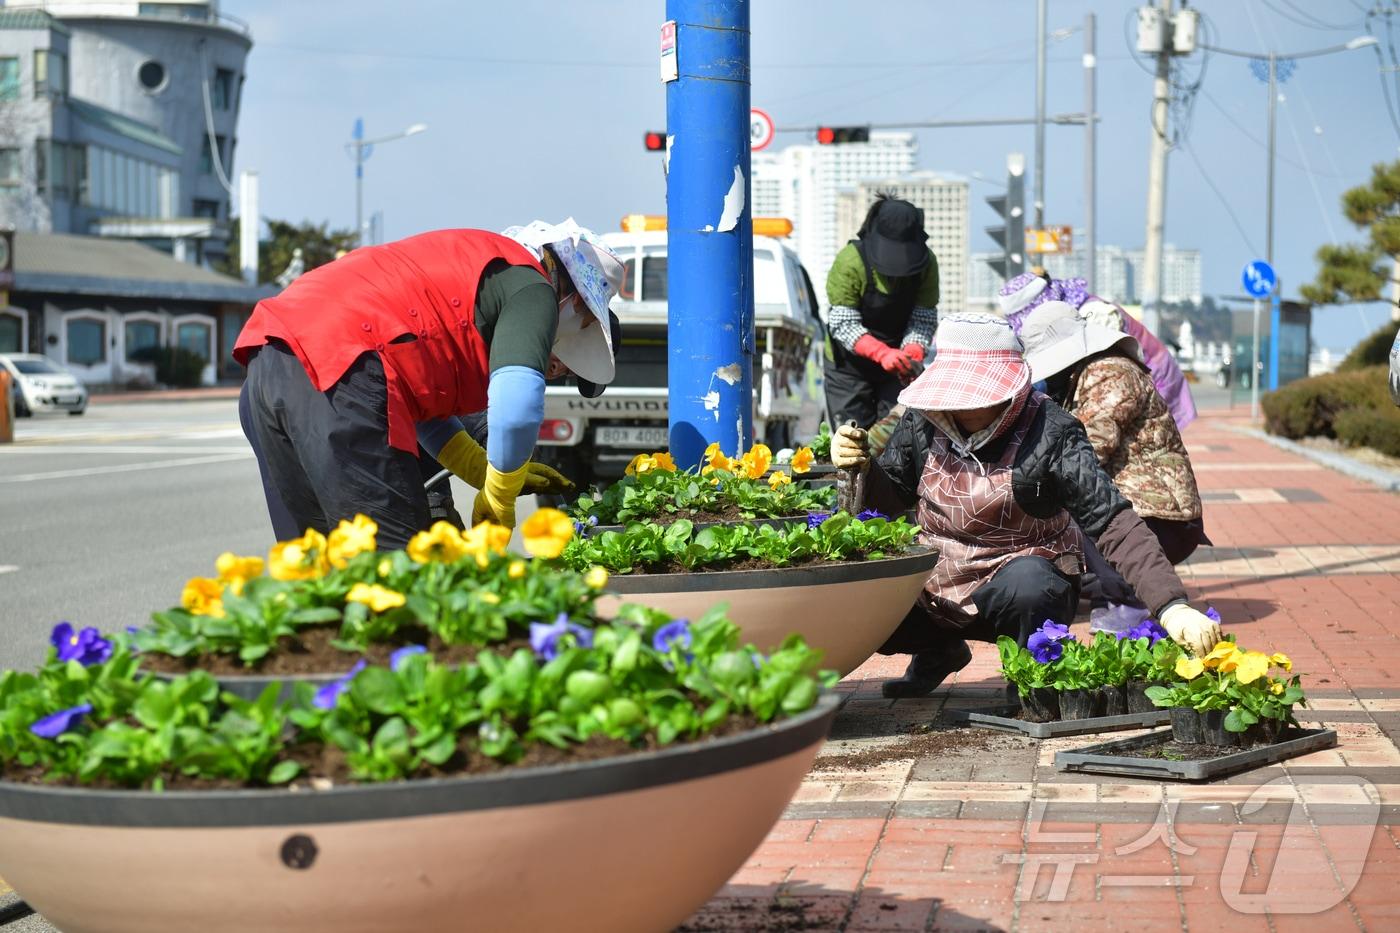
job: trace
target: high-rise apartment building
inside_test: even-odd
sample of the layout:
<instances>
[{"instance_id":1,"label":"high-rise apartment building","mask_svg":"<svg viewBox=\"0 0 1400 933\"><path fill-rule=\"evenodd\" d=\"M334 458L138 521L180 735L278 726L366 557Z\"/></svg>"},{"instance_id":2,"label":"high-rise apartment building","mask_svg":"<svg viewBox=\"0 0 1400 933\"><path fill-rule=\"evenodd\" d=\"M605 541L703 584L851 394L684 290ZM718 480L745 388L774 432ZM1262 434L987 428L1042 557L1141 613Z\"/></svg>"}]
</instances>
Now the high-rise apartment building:
<instances>
[{"instance_id":1,"label":"high-rise apartment building","mask_svg":"<svg viewBox=\"0 0 1400 933\"><path fill-rule=\"evenodd\" d=\"M883 179L864 181L838 194L836 216L836 249L855 237L869 207L880 192L908 201L924 211L924 222L929 244L937 260L940 276L940 308L943 312L965 310L969 231L968 181L927 171Z\"/></svg>"},{"instance_id":2,"label":"high-rise apartment building","mask_svg":"<svg viewBox=\"0 0 1400 933\"><path fill-rule=\"evenodd\" d=\"M793 223L792 245L817 286L818 294L824 295L822 284L841 243L836 226L837 194L866 180L902 176L914 170L918 144L912 132L872 132L869 142L832 145L796 145L774 153L758 152L753 156L751 185L753 216L787 216Z\"/></svg>"},{"instance_id":3,"label":"high-rise apartment building","mask_svg":"<svg viewBox=\"0 0 1400 933\"><path fill-rule=\"evenodd\" d=\"M1128 250L1116 245L1102 244L1096 247L1096 263L1095 292L1120 304L1132 305L1141 303L1140 284L1143 280L1144 250ZM1168 304L1200 302L1203 297L1200 250L1177 248L1168 244L1163 251L1163 301ZM1000 252L974 252L970 261L968 302L971 307L984 308L995 304L995 297L1004 282L985 261L1001 257ZM1053 278L1085 277L1087 258L1082 249L1066 254L1050 254L1042 257L1042 264ZM1075 243L1083 243L1077 230Z\"/></svg>"}]
</instances>

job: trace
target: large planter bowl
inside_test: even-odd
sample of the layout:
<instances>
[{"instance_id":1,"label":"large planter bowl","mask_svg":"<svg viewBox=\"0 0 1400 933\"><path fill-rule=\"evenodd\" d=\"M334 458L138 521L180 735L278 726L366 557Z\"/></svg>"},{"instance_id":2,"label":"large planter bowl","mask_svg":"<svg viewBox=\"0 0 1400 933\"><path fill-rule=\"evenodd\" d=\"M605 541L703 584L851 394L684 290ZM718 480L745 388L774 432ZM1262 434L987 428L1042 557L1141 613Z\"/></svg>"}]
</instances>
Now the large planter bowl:
<instances>
[{"instance_id":1,"label":"large planter bowl","mask_svg":"<svg viewBox=\"0 0 1400 933\"><path fill-rule=\"evenodd\" d=\"M914 604L936 562L938 549L917 545L900 556L880 560L840 563L820 563L786 568L665 574L617 574L608 581L611 594L598 602L601 615L612 615L622 603L639 603L665 611L674 617L697 618L718 603L728 603L728 617L738 625L742 639L764 651L778 646L790 633L801 633L809 645L824 651L823 666L837 670L843 676L856 668L882 645Z\"/></svg>"},{"instance_id":2,"label":"large planter bowl","mask_svg":"<svg viewBox=\"0 0 1400 933\"><path fill-rule=\"evenodd\" d=\"M514 770L494 775L305 791L272 790L151 793L54 788L0 782L0 876L63 933L341 933L586 930L654 933L674 928L701 906L744 862L780 816L814 759L840 700L829 692L807 714L734 736L576 765Z\"/></svg>"},{"instance_id":3,"label":"large planter bowl","mask_svg":"<svg viewBox=\"0 0 1400 933\"><path fill-rule=\"evenodd\" d=\"M696 531L711 527L743 525L766 526L781 528L793 524L801 524L806 522L808 518L807 512L799 515L765 518L735 519L693 522L693 526ZM620 533L626 530L627 524L583 526L581 534L585 537L594 537L606 532L615 532ZM672 515L664 515L635 520L640 522L649 521L664 525L671 524L680 519Z\"/></svg>"}]
</instances>

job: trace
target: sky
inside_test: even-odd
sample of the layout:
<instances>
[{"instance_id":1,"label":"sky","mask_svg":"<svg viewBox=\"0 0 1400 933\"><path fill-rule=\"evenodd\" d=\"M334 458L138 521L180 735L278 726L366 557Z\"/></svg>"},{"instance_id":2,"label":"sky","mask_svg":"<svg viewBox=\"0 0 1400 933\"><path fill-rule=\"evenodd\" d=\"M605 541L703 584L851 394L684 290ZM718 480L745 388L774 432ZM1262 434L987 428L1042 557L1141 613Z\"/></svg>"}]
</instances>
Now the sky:
<instances>
[{"instance_id":1,"label":"sky","mask_svg":"<svg viewBox=\"0 0 1400 933\"><path fill-rule=\"evenodd\" d=\"M240 118L237 168L259 171L263 216L354 227L354 167L343 146L360 116L369 136L388 135L423 121L427 132L377 147L365 168L365 212L382 211L389 239L446 226L489 228L569 216L600 231L616 229L623 214L666 212L661 159L643 148L644 131L665 129L665 90L657 71L658 30L666 15L663 0L377 0L223 0L222 10L250 23L254 38ZM1035 114L1035 0L752 0L752 101L783 126L906 122ZM1400 74L1379 71L1391 65L1385 17L1369 23L1382 46L1297 61L1278 102L1274 259L1287 296L1313 277L1318 246L1360 238L1339 210L1341 192L1368 179L1372 164L1400 158L1400 132L1386 109L1385 81L1400 113ZM1166 242L1201 250L1206 294L1238 297L1242 266L1265 252L1267 90L1244 59L1202 52L1177 61L1181 86L1199 85L1192 107L1174 112L1172 130L1185 135L1168 157ZM1136 4L1103 0L1049 0L1049 30L1078 29L1091 11L1097 18L1099 78L1098 242L1136 248L1144 241L1152 66L1128 45ZM1245 51L1297 52L1338 45L1366 33L1365 0L1198 0L1210 44ZM996 221L983 199L998 189L975 177L1004 178L1007 153L1022 152L1034 164L1034 129L1019 127L919 130L919 167L974 177L970 250L994 248L983 229ZM1083 226L1083 129L1050 125L1046 132L1046 223ZM1050 42L1046 92L1049 114L1083 111L1082 33L1076 32ZM1312 333L1319 346L1344 349L1388 319L1385 305L1319 308ZM811 142L810 134L780 131L774 147Z\"/></svg>"}]
</instances>

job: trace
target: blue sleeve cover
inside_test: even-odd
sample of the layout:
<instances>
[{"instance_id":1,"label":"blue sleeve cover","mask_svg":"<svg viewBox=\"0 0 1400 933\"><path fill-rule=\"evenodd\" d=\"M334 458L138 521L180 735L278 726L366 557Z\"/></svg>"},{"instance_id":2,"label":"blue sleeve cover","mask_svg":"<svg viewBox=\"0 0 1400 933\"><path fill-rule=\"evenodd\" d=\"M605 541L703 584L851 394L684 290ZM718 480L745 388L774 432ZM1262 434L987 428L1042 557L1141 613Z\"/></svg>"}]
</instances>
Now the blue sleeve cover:
<instances>
[{"instance_id":1,"label":"blue sleeve cover","mask_svg":"<svg viewBox=\"0 0 1400 933\"><path fill-rule=\"evenodd\" d=\"M489 430L487 444L488 462L500 472L511 472L520 468L529 458L535 447L544 412L545 381L542 373L526 366L505 366L492 373L488 388L487 422Z\"/></svg>"},{"instance_id":2,"label":"blue sleeve cover","mask_svg":"<svg viewBox=\"0 0 1400 933\"><path fill-rule=\"evenodd\" d=\"M449 417L421 422L416 425L416 431L419 444L432 456L436 457L442 447L460 431L464 430L464 424L456 417Z\"/></svg>"}]
</instances>

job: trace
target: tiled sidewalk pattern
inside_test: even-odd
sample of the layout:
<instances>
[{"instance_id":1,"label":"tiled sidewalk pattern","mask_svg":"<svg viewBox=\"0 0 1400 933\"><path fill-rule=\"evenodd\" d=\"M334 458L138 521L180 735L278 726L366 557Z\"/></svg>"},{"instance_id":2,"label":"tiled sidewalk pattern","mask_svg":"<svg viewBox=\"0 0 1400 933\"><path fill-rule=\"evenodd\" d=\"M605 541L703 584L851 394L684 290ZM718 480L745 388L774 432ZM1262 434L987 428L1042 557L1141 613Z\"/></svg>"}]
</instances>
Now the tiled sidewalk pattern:
<instances>
[{"instance_id":1,"label":"tiled sidewalk pattern","mask_svg":"<svg viewBox=\"0 0 1400 933\"><path fill-rule=\"evenodd\" d=\"M1211 784L1193 785L1054 771L1054 751L1096 743L1118 735L1041 741L982 731L966 733L920 758L898 758L898 749L946 727L935 722L940 707L995 703L1002 687L992 646L974 646L974 662L947 691L927 700L892 702L880 698L879 682L902 671L905 658L874 658L841 684L851 695L830 739L782 820L731 883L686 926L687 930L802 930L860 932L883 930L1057 930L1311 931L1400 929L1400 686L1393 680L1400 656L1400 499L1230 430L1229 415L1208 415L1188 431L1214 547L1202 548L1181 571L1195 601L1215 605L1243 644L1290 653L1315 705L1300 720L1337 729L1340 746ZM849 767L852 756L874 757L883 748L883 758L869 767Z\"/></svg>"}]
</instances>

